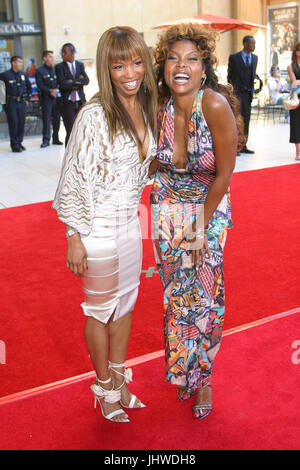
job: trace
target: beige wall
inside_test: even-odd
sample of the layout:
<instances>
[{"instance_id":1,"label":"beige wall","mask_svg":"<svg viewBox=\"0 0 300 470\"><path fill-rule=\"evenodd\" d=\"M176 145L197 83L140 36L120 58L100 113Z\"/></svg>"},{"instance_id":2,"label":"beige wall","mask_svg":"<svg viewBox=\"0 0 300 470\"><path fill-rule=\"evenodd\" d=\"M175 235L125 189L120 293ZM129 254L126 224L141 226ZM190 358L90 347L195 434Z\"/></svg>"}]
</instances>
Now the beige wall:
<instances>
[{"instance_id":1,"label":"beige wall","mask_svg":"<svg viewBox=\"0 0 300 470\"><path fill-rule=\"evenodd\" d=\"M242 48L242 40L245 35L249 34L254 36L256 40L256 47L255 54L258 55L258 63L257 70L258 74L262 74L266 72L266 53L267 37L266 29L255 28L249 31L243 30L237 31L233 33L233 42L232 47L234 51L241 50ZM265 24L266 19L265 14L265 6L263 0L252 0L249 2L242 0L235 0L233 8L233 13L234 17L247 21L259 24Z\"/></svg>"},{"instance_id":2,"label":"beige wall","mask_svg":"<svg viewBox=\"0 0 300 470\"><path fill-rule=\"evenodd\" d=\"M150 46L155 45L159 31L151 29L157 24L184 17L193 16L198 14L207 13L236 18L260 24L266 24L266 6L275 3L286 3L291 0L169 0L43 0L43 12L45 32L45 46L55 51L56 59L60 59L60 48L64 42L73 42L78 50L77 57L82 59L86 58L95 59L96 48L99 38L104 31L110 27L118 25L128 25L144 33L145 42ZM219 63L219 72L222 79L226 81L228 57L230 53L242 50L242 39L244 35L250 34L256 37L256 53L259 57L258 66L258 73L266 73L266 29L254 29L250 31L245 30L220 34L216 52ZM69 27L68 33L64 32L64 27Z\"/></svg>"},{"instance_id":3,"label":"beige wall","mask_svg":"<svg viewBox=\"0 0 300 470\"><path fill-rule=\"evenodd\" d=\"M232 0L198 0L198 10L199 14L215 14L220 16L229 17L233 17L232 10ZM217 44L216 54L217 54L219 65L222 67L226 66L228 61L228 56L231 52L232 48L232 32L223 33L219 36L219 40Z\"/></svg>"},{"instance_id":4,"label":"beige wall","mask_svg":"<svg viewBox=\"0 0 300 470\"><path fill-rule=\"evenodd\" d=\"M216 49L216 53L218 60L218 70L221 81L226 82L227 80L227 67L229 54L232 52L233 33L231 32L220 33ZM198 0L198 14L215 14L220 16L229 17L233 17L232 7L233 1L231 0Z\"/></svg>"},{"instance_id":5,"label":"beige wall","mask_svg":"<svg viewBox=\"0 0 300 470\"><path fill-rule=\"evenodd\" d=\"M185 16L193 16L197 14L197 0L108 0L104 1L96 0L43 0L43 11L45 31L45 41L47 48L54 49L57 59L62 43L71 42L76 46L80 58L94 58L98 41L102 33L110 27L118 25L126 25L131 26L143 33L146 42L150 47L155 44L159 30L151 30L156 24L172 20ZM64 26L69 26L69 34L64 34Z\"/></svg>"},{"instance_id":6,"label":"beige wall","mask_svg":"<svg viewBox=\"0 0 300 470\"><path fill-rule=\"evenodd\" d=\"M198 5L199 13L207 13L230 17L252 22L258 24L265 24L265 0L251 0L247 1L243 0L198 0ZM243 30L232 32L221 33L217 51L220 67L221 76L225 79L228 60L229 55L242 49L242 38L247 34L253 35L256 39L256 52L259 56L258 69L260 73L265 72L266 60L265 47L266 49L266 31L263 29L253 29L249 31Z\"/></svg>"}]
</instances>

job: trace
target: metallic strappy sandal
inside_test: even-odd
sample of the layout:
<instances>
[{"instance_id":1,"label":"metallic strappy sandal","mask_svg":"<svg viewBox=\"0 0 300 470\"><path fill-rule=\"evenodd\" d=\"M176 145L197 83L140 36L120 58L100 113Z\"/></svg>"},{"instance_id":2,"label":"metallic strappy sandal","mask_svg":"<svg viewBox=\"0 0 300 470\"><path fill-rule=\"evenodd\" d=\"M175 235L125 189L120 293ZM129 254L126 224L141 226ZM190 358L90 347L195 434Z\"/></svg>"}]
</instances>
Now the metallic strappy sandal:
<instances>
[{"instance_id":1,"label":"metallic strappy sandal","mask_svg":"<svg viewBox=\"0 0 300 470\"><path fill-rule=\"evenodd\" d=\"M106 384L111 382L111 378L105 381L102 381L97 378L94 384L91 385L91 389L94 395L95 400L94 404L94 408L96 408L98 402L100 406L103 417L108 420L114 422L118 423L131 422L127 417L119 421L112 420L113 418L119 415L124 414L125 416L124 410L118 409L106 415L104 413L101 401L103 399L107 403L113 404L119 402L121 397L121 391L113 389L109 390L104 389L100 384Z\"/></svg>"},{"instance_id":2,"label":"metallic strappy sandal","mask_svg":"<svg viewBox=\"0 0 300 470\"><path fill-rule=\"evenodd\" d=\"M199 420L203 419L209 415L212 410L212 403L202 403L204 404L194 405L193 405L192 409L194 417ZM211 386L209 383L202 388L211 387Z\"/></svg>"},{"instance_id":3,"label":"metallic strappy sandal","mask_svg":"<svg viewBox=\"0 0 300 470\"><path fill-rule=\"evenodd\" d=\"M109 369L113 370L115 373L120 375L124 377L123 383L118 387L115 390L120 392L122 387L125 385L123 384L129 384L132 380L132 370L131 368L127 369L124 370L124 374L116 370L118 368L125 368L125 363L121 364L113 363L109 361ZM147 406L145 405L139 401L139 406L136 407L134 406L138 399L135 395L131 394L131 398L130 402L128 406L124 405L120 398L120 403L123 408L132 409L137 409L144 408Z\"/></svg>"}]
</instances>

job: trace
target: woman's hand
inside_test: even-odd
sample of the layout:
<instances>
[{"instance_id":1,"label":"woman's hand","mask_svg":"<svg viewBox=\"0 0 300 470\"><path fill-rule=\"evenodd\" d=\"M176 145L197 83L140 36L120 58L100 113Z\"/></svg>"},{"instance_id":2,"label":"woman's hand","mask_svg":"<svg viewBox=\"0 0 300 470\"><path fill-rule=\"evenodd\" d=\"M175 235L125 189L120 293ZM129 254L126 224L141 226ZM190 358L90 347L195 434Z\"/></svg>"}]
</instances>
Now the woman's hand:
<instances>
[{"instance_id":1,"label":"woman's hand","mask_svg":"<svg viewBox=\"0 0 300 470\"><path fill-rule=\"evenodd\" d=\"M158 257L160 262L161 265L162 263L162 258L160 246L159 241L157 238L156 240L154 240L156 251Z\"/></svg>"},{"instance_id":2,"label":"woman's hand","mask_svg":"<svg viewBox=\"0 0 300 470\"><path fill-rule=\"evenodd\" d=\"M205 254L207 253L210 259L212 259L212 256L210 250L208 246L208 241L206 233L205 232L203 245L201 249L192 249L192 262L194 265L196 269L196 271L199 271L200 267L200 261L202 266L205 264Z\"/></svg>"},{"instance_id":3,"label":"woman's hand","mask_svg":"<svg viewBox=\"0 0 300 470\"><path fill-rule=\"evenodd\" d=\"M76 233L68 238L68 246L66 258L66 264L67 268L71 270L74 274L78 276L82 276L87 268L87 253L85 248L78 233Z\"/></svg>"},{"instance_id":4,"label":"woman's hand","mask_svg":"<svg viewBox=\"0 0 300 470\"><path fill-rule=\"evenodd\" d=\"M149 167L148 176L150 178L154 175L155 175L156 172L159 166L159 163L157 158L155 158L151 163Z\"/></svg>"}]
</instances>

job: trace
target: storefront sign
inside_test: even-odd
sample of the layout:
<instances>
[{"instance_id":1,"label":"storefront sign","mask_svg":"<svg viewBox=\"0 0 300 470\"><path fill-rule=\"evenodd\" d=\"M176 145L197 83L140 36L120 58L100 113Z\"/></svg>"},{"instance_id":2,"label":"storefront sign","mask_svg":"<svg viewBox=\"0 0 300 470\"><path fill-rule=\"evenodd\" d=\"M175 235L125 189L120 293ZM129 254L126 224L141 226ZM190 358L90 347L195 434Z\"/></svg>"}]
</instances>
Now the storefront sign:
<instances>
[{"instance_id":1,"label":"storefront sign","mask_svg":"<svg viewBox=\"0 0 300 470\"><path fill-rule=\"evenodd\" d=\"M26 34L30 34L41 33L42 31L42 27L40 24L32 23L0 23L0 35L7 35Z\"/></svg>"}]
</instances>

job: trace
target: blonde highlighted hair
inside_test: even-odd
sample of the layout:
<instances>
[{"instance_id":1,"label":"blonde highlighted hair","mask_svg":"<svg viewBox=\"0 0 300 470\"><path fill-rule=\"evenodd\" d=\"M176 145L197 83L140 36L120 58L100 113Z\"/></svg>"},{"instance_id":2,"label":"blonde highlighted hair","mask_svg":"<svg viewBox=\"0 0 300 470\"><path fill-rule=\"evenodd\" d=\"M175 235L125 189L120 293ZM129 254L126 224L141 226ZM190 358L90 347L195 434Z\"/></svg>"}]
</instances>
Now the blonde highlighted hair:
<instances>
[{"instance_id":1,"label":"blonde highlighted hair","mask_svg":"<svg viewBox=\"0 0 300 470\"><path fill-rule=\"evenodd\" d=\"M134 29L130 27L121 27L117 26L109 29L102 35L99 41L97 51L97 76L99 88L99 92L94 95L93 100L100 100L105 112L107 120L109 134L111 142L119 131L125 131L128 135L133 136L138 144L142 145L132 120L129 114L121 102L114 88L110 75L109 67L112 62L116 60L129 60L136 57L140 57L144 66L145 71L144 80L138 92L137 96L140 103L146 120L146 124L150 125L153 134L156 135L157 96L157 88L152 63L147 45L141 35Z\"/></svg>"}]
</instances>

